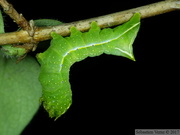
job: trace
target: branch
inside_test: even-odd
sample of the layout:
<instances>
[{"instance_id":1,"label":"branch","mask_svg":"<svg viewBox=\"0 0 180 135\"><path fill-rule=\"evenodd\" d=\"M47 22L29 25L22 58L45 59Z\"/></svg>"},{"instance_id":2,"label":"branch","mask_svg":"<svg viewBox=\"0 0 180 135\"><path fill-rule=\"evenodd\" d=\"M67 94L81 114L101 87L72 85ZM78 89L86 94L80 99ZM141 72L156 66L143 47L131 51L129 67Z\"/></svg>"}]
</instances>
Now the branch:
<instances>
[{"instance_id":1,"label":"branch","mask_svg":"<svg viewBox=\"0 0 180 135\"><path fill-rule=\"evenodd\" d=\"M119 12L102 16L88 19L69 23L67 23L57 26L48 27L38 28L35 29L33 37L33 42L37 42L47 40L51 38L50 33L53 31L63 36L66 36L70 34L70 27L74 26L79 30L83 32L89 30L90 28L90 24L92 21L96 21L101 28L109 27L121 24L128 21L133 15L135 12L139 12L141 14L141 18L145 18L173 11L179 9L180 9L180 0L166 0L164 1L163 1L132 9ZM26 30L22 30L20 31L8 33L0 34L0 45L8 44L25 43L31 43L32 41L32 36L30 36Z\"/></svg>"},{"instance_id":2,"label":"branch","mask_svg":"<svg viewBox=\"0 0 180 135\"><path fill-rule=\"evenodd\" d=\"M20 27L24 30L28 31L30 35L32 35L30 31L32 31L32 28L30 24L23 16L23 15L18 13L13 7L14 6L10 4L5 0L0 0L0 4L3 8L5 13L9 15L13 20L13 21L17 23L19 27Z\"/></svg>"}]
</instances>

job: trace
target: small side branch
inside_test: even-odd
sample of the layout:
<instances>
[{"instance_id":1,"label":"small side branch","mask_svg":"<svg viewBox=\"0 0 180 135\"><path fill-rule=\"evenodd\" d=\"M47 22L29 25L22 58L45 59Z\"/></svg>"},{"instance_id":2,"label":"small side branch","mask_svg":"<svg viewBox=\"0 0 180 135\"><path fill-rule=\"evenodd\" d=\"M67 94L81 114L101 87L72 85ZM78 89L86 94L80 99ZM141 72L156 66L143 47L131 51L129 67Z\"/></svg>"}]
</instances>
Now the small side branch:
<instances>
[{"instance_id":1,"label":"small side branch","mask_svg":"<svg viewBox=\"0 0 180 135\"><path fill-rule=\"evenodd\" d=\"M20 14L15 10L11 4L10 4L5 0L0 0L0 4L3 8L5 13L9 15L13 20L13 21L17 23L19 27L20 27L24 30L29 31L31 28L29 22L24 18L22 14Z\"/></svg>"},{"instance_id":2,"label":"small side branch","mask_svg":"<svg viewBox=\"0 0 180 135\"><path fill-rule=\"evenodd\" d=\"M70 27L75 26L79 30L83 32L89 30L90 28L90 24L92 21L96 21L101 28L109 27L121 24L128 21L133 15L134 13L138 12L141 14L141 18L145 18L157 15L176 10L180 9L180 0L167 0L163 1L132 9L115 13L103 16L92 18L85 20L78 21L70 23L63 24L58 26L47 27L41 28L36 28L34 32L33 39L36 42L46 40L51 38L50 33L54 31L55 32L63 36L66 36L70 34ZM32 37L24 30L20 30L22 31L8 33L2 34L0 34L0 45L8 44L23 43L28 43L32 42ZM0 4L2 5L2 1L4 1L5 0L0 0L1 2ZM5 8L7 7L2 7Z\"/></svg>"}]
</instances>

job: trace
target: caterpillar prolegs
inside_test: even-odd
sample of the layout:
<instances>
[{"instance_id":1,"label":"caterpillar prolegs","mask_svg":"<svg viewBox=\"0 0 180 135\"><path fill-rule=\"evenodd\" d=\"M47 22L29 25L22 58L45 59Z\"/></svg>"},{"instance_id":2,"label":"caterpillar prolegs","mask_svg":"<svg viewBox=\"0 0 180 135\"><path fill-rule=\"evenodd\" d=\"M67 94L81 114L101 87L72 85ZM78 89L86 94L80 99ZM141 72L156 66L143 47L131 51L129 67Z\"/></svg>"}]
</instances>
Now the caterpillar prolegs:
<instances>
[{"instance_id":1,"label":"caterpillar prolegs","mask_svg":"<svg viewBox=\"0 0 180 135\"><path fill-rule=\"evenodd\" d=\"M69 79L69 71L72 64L76 62L84 59L89 56L90 57L98 56L103 53L112 55L121 56L134 60L132 45L135 38L138 32L140 25L140 13L135 13L133 17L127 22L122 25L116 27L112 29L110 28L100 29L96 22L92 22L90 30L88 32L82 33L73 26L70 30L71 32L70 37L63 37L55 33L51 33L52 38L50 47L44 52L37 55L37 59L41 65L41 70L40 74L39 79L42 85L43 93L41 100L45 109L49 112L50 117L55 117L56 119L62 115L70 106L72 102L72 94Z\"/></svg>"}]
</instances>

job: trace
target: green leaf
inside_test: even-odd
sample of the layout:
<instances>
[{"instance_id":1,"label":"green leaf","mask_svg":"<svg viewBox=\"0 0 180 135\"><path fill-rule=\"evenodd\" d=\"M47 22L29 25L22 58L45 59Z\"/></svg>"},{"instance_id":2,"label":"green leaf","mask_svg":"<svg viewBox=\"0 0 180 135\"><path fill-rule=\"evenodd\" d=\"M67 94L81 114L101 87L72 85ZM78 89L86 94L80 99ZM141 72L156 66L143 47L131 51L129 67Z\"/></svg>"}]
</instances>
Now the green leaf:
<instances>
[{"instance_id":1,"label":"green leaf","mask_svg":"<svg viewBox=\"0 0 180 135\"><path fill-rule=\"evenodd\" d=\"M16 59L9 59L3 58L2 54L0 54L0 135L19 135L25 127L30 121L38 109L40 104L39 99L41 95L41 86L38 80L39 71L40 69L38 64L35 60L35 59L29 56L27 56L24 60L17 64L16 63Z\"/></svg>"},{"instance_id":2,"label":"green leaf","mask_svg":"<svg viewBox=\"0 0 180 135\"><path fill-rule=\"evenodd\" d=\"M34 20L35 26L42 27L50 26L54 26L59 25L64 23L57 20L51 19L36 19L38 20Z\"/></svg>"}]
</instances>

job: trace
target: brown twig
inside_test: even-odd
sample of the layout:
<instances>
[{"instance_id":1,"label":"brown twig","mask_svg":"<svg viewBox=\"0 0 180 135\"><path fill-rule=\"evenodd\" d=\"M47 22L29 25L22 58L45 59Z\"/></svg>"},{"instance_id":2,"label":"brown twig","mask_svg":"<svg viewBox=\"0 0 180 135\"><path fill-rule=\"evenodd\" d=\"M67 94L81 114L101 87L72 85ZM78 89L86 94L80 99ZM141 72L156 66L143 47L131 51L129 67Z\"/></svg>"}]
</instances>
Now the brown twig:
<instances>
[{"instance_id":1,"label":"brown twig","mask_svg":"<svg viewBox=\"0 0 180 135\"><path fill-rule=\"evenodd\" d=\"M5 13L9 15L13 20L13 21L17 23L19 27L20 27L24 30L29 31L31 30L31 27L28 21L24 18L22 14L20 14L14 9L12 5L5 0L0 0L0 4L3 8Z\"/></svg>"},{"instance_id":2,"label":"brown twig","mask_svg":"<svg viewBox=\"0 0 180 135\"><path fill-rule=\"evenodd\" d=\"M28 22L24 17L23 15L18 13L13 7L13 5L9 3L5 0L0 0L0 4L3 8L5 13L10 16L13 20L15 22L16 22L19 27L27 33L29 34L27 35L31 38L30 39L29 43L21 45L22 46L18 46L25 49L27 53L30 51L34 50L33 47L34 49L37 45L37 43L38 42L34 41L33 35L34 37L34 22L32 21Z\"/></svg>"},{"instance_id":3,"label":"brown twig","mask_svg":"<svg viewBox=\"0 0 180 135\"><path fill-rule=\"evenodd\" d=\"M96 21L101 28L110 27L112 26L121 24L127 21L132 17L135 12L139 12L141 14L141 18L146 18L148 17L157 15L172 11L179 9L180 9L180 0L167 0L163 1L132 9L115 13L103 16L93 18L85 20L78 21L70 23L62 24L63 25L49 27L39 28L35 29L35 32L33 38L34 41L37 42L49 39L51 38L50 33L53 31L63 36L66 36L70 34L70 27L75 26L76 26L78 30L82 31L86 31L90 28L90 24L92 21ZM23 43L28 43L32 42L32 38L24 29L20 31L8 33L0 34L0 45L6 44ZM4 0L0 0L1 2L0 4L2 5L2 1L6 1ZM8 7L2 7L6 9Z\"/></svg>"}]
</instances>

